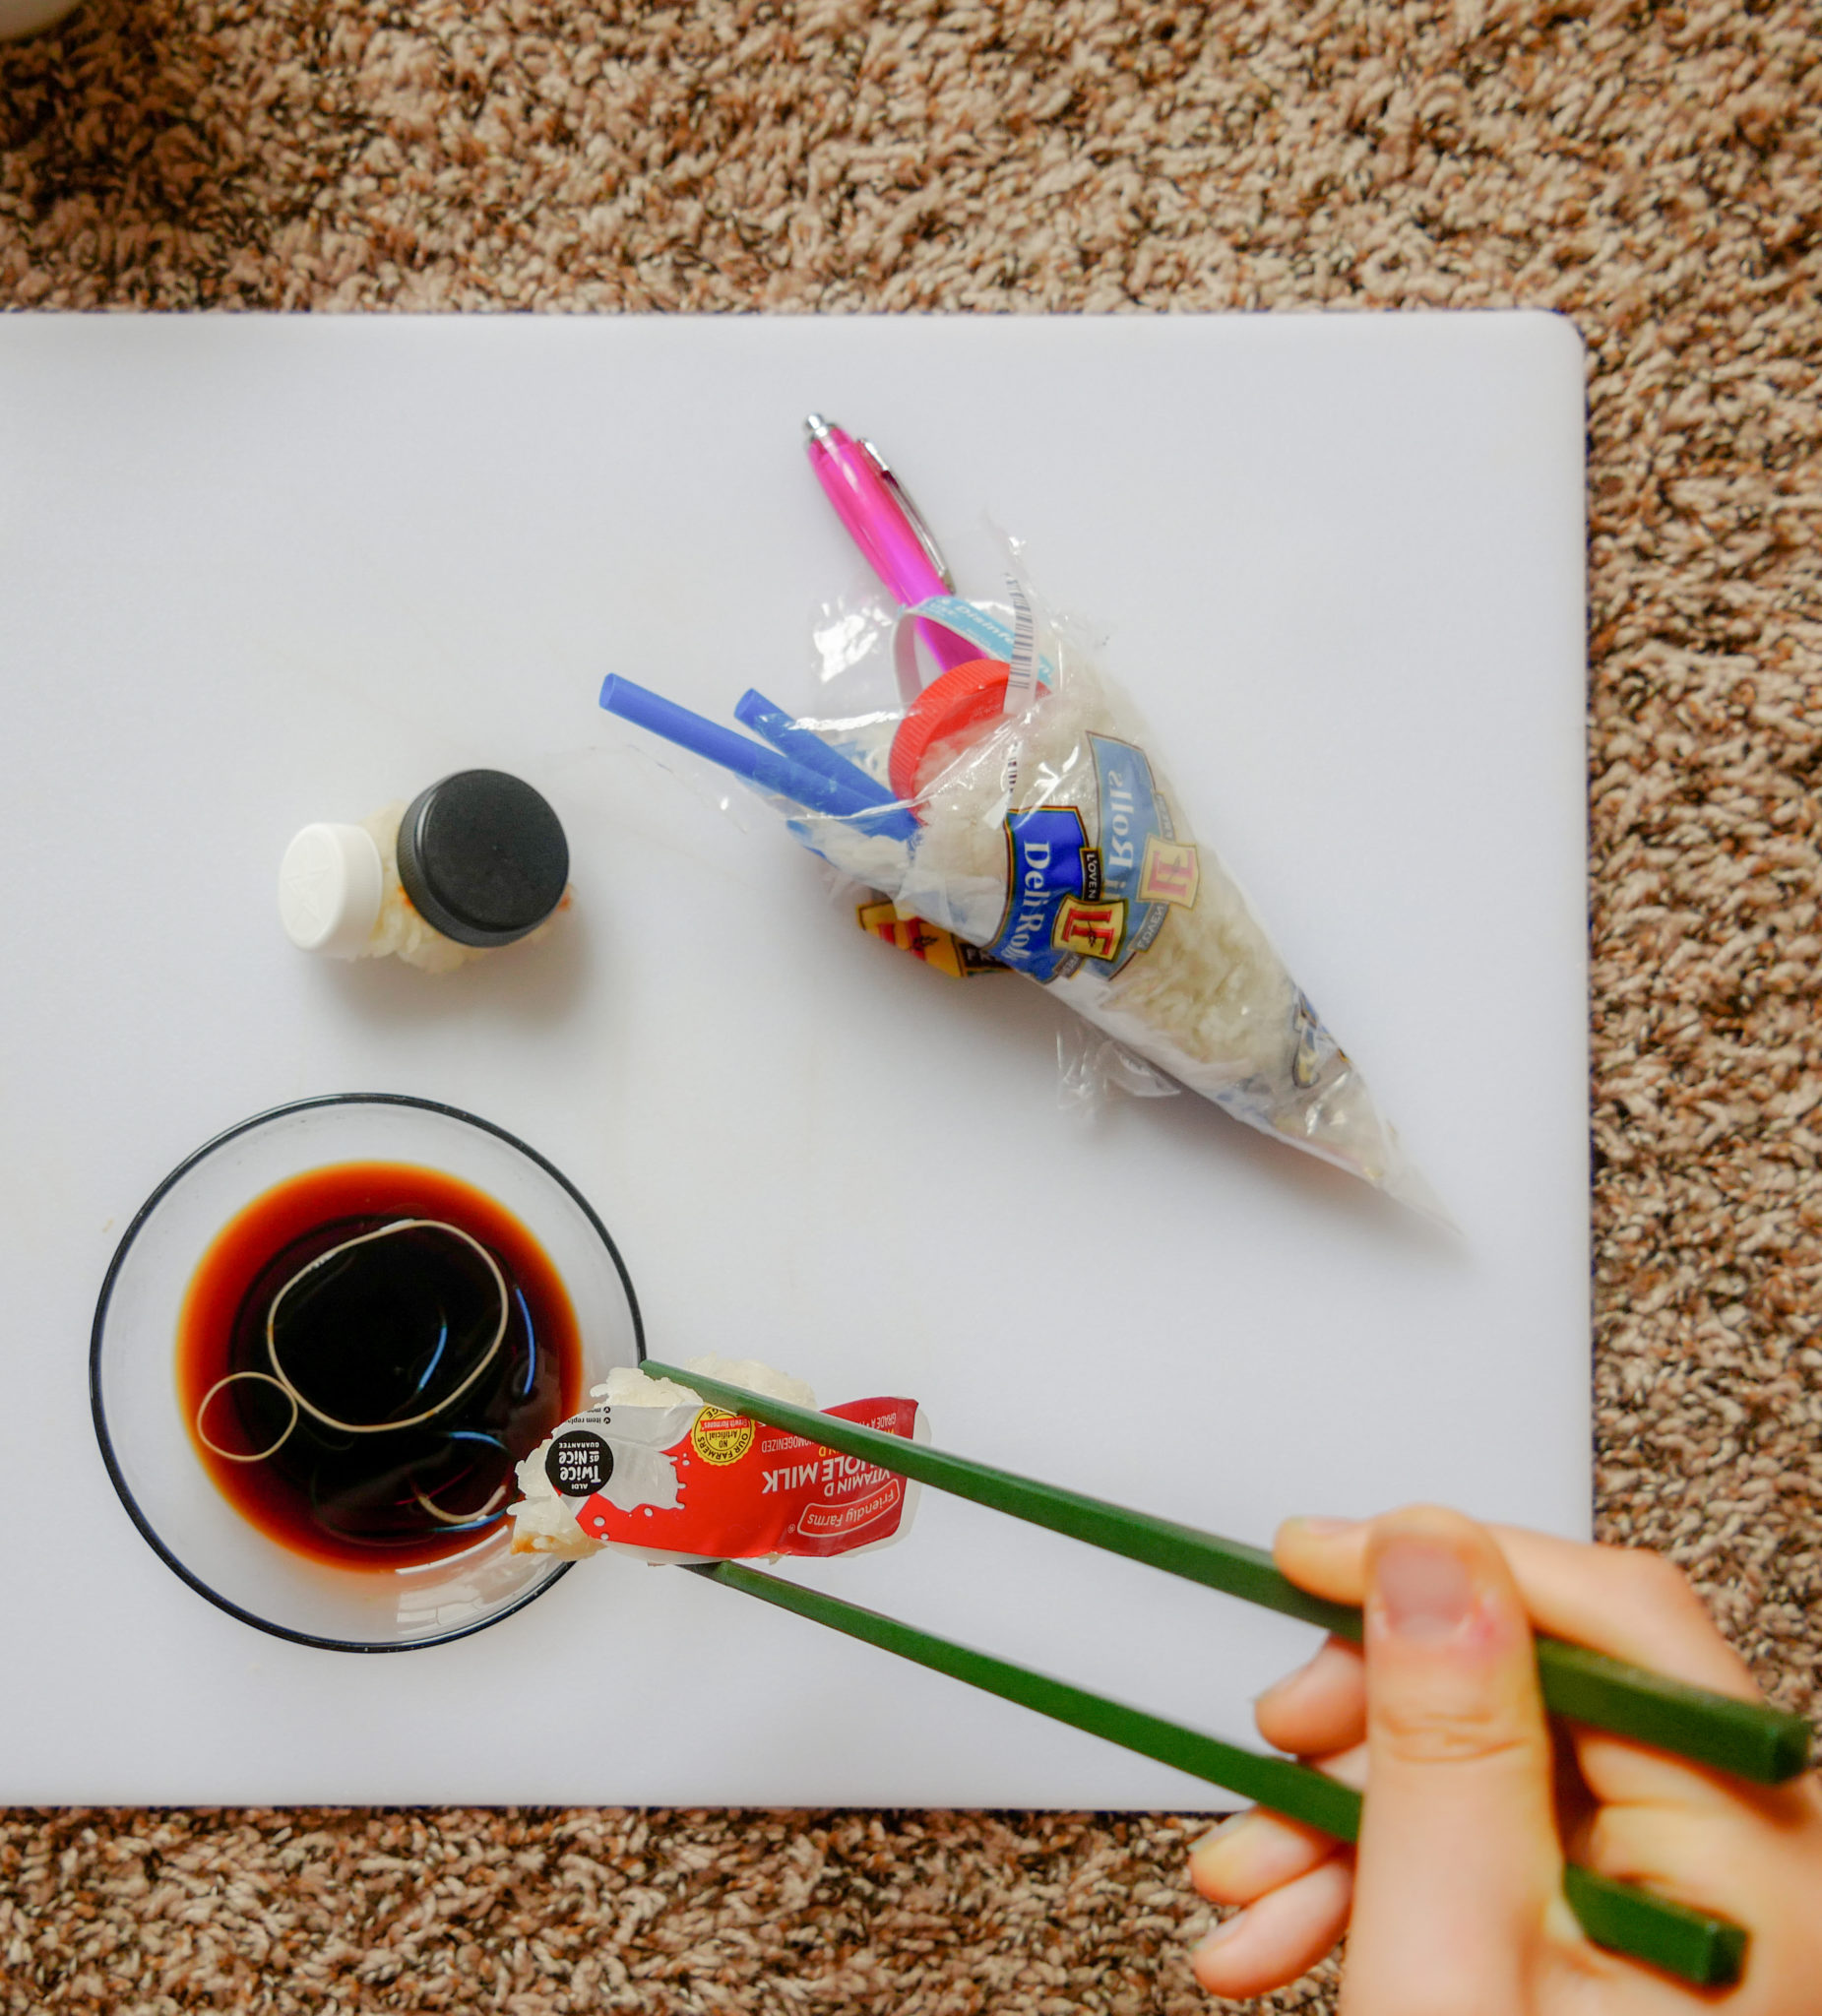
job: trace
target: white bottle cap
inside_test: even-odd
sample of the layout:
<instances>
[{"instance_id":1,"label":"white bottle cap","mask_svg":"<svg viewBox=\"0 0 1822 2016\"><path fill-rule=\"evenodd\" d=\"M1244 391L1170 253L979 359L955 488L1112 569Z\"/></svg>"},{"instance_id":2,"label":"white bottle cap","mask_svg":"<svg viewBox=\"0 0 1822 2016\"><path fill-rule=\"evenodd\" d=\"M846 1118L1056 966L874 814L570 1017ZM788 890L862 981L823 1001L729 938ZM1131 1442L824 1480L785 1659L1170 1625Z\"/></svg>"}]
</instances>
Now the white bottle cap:
<instances>
[{"instance_id":1,"label":"white bottle cap","mask_svg":"<svg viewBox=\"0 0 1822 2016\"><path fill-rule=\"evenodd\" d=\"M288 938L301 949L346 960L358 956L380 915L384 879L383 862L377 843L365 829L351 825L321 823L305 826L289 843L281 865L279 893L281 918Z\"/></svg>"}]
</instances>

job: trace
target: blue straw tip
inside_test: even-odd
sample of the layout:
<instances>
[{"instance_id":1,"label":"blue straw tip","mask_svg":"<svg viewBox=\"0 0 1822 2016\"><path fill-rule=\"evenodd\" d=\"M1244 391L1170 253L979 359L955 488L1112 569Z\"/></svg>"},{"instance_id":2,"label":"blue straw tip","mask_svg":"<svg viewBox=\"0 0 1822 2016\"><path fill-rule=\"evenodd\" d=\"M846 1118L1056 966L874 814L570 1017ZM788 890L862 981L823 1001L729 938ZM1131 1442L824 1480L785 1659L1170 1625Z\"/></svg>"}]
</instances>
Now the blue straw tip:
<instances>
[{"instance_id":1,"label":"blue straw tip","mask_svg":"<svg viewBox=\"0 0 1822 2016\"><path fill-rule=\"evenodd\" d=\"M621 682L617 675L610 675L605 676L599 692L599 704L602 709L612 712L617 694L617 690Z\"/></svg>"}]
</instances>

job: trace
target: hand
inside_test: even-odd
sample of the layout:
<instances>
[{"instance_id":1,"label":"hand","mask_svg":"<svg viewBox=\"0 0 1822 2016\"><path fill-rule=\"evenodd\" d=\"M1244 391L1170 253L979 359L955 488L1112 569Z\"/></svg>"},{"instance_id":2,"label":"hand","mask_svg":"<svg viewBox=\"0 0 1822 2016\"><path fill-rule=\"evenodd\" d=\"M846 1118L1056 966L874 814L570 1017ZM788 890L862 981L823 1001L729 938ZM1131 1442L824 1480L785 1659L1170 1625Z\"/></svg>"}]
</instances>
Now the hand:
<instances>
[{"instance_id":1,"label":"hand","mask_svg":"<svg viewBox=\"0 0 1822 2016\"><path fill-rule=\"evenodd\" d=\"M1349 1930L1343 2016L1685 2016L1717 1999L1587 1942L1560 1893L1564 1858L1737 1921L1752 1932L1742 1984L1724 1997L1728 2016L1813 2016L1822 2004L1822 1789L1813 1775L1778 1788L1753 1787L1602 1732L1571 1726L1556 1753L1537 1683L1531 1626L1721 1692L1758 1699L1760 1693L1679 1571L1651 1553L1582 1545L1420 1506L1365 1523L1290 1520L1274 1549L1281 1570L1306 1591L1366 1607L1364 1650L1331 1638L1308 1665L1262 1695L1255 1716L1265 1739L1368 1792L1357 1853L1283 1817L1256 1810L1221 1827L1192 1852L1191 1878L1212 1903L1243 1907L1196 1950L1197 1979L1221 1996L1254 1997L1296 1978Z\"/></svg>"}]
</instances>

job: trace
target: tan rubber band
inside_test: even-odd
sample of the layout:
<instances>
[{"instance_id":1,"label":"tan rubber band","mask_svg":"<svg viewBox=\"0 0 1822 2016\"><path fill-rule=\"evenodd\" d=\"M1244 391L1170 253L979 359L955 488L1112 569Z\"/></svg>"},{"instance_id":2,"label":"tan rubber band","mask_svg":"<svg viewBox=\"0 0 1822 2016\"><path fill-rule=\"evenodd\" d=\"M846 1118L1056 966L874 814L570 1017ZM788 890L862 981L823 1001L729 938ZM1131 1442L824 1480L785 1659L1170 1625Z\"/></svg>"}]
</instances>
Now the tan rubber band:
<instances>
[{"instance_id":1,"label":"tan rubber band","mask_svg":"<svg viewBox=\"0 0 1822 2016\"><path fill-rule=\"evenodd\" d=\"M236 1463L264 1462L274 1455L295 1429L299 1417L297 1398L283 1381L261 1371L249 1369L231 1373L217 1381L209 1390L198 1407L195 1418L195 1433L207 1448L223 1460ZM228 1385L242 1379L261 1380L279 1387L291 1405L291 1415L286 1426L270 1448L254 1454L244 1454L228 1451L211 1438L203 1426L204 1416L214 1397Z\"/></svg>"},{"instance_id":2,"label":"tan rubber band","mask_svg":"<svg viewBox=\"0 0 1822 2016\"><path fill-rule=\"evenodd\" d=\"M510 1321L510 1297L502 1272L489 1250L461 1228L436 1220L403 1219L346 1241L318 1256L284 1283L269 1308L266 1327L268 1354L277 1381L304 1414L341 1432L355 1434L388 1432L424 1423L454 1404L475 1382L497 1354ZM500 1295L500 1315L496 1331L485 1352L460 1385L435 1406L413 1417L366 1423L348 1423L329 1416L300 1395L279 1361L274 1331L279 1307L287 1293L309 1273L355 1247L413 1228L427 1228L447 1232L471 1245L486 1264Z\"/></svg>"},{"instance_id":3,"label":"tan rubber band","mask_svg":"<svg viewBox=\"0 0 1822 2016\"><path fill-rule=\"evenodd\" d=\"M267 1311L266 1338L272 1373L250 1369L233 1372L217 1381L205 1395L196 1412L194 1426L198 1439L216 1456L233 1463L263 1462L274 1456L294 1431L303 1414L342 1433L358 1434L388 1432L422 1424L448 1409L472 1386L498 1354L510 1320L510 1296L502 1270L489 1250L461 1228L441 1221L404 1218L337 1245L302 1267L283 1285ZM500 1297L500 1316L492 1340L467 1377L437 1405L413 1417L368 1423L339 1421L303 1399L279 1360L274 1333L278 1309L284 1296L309 1273L358 1245L413 1228L442 1230L466 1242L480 1255L492 1276ZM211 1438L202 1425L206 1410L221 1389L240 1379L262 1380L277 1386L289 1402L292 1413L285 1428L268 1449L251 1455L228 1451ZM425 1509L444 1523L461 1524L485 1515L492 1505L459 1519L440 1511L416 1492Z\"/></svg>"}]
</instances>

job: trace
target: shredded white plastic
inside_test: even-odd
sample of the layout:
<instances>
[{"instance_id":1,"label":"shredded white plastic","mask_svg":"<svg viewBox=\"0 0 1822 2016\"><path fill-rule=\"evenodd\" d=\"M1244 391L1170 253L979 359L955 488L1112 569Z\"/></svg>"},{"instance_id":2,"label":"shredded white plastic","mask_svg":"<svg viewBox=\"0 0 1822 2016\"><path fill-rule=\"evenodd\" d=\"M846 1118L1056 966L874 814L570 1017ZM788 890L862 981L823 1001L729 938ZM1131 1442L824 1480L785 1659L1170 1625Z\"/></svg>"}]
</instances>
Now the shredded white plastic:
<instances>
[{"instance_id":1,"label":"shredded white plastic","mask_svg":"<svg viewBox=\"0 0 1822 2016\"><path fill-rule=\"evenodd\" d=\"M685 1369L800 1407L815 1409L814 1389L806 1382L784 1373L755 1359L733 1359L715 1354L694 1355L685 1361ZM619 1366L612 1368L604 1382L590 1389L592 1397L616 1407L655 1407L703 1404L699 1395L674 1381L650 1375L636 1367Z\"/></svg>"},{"instance_id":2,"label":"shredded white plastic","mask_svg":"<svg viewBox=\"0 0 1822 2016\"><path fill-rule=\"evenodd\" d=\"M383 888L379 915L359 957L393 956L433 975L453 971L480 956L483 949L461 944L434 930L409 902L398 872L397 840L407 805L398 799L359 823L378 844L383 867Z\"/></svg>"},{"instance_id":3,"label":"shredded white plastic","mask_svg":"<svg viewBox=\"0 0 1822 2016\"><path fill-rule=\"evenodd\" d=\"M590 1388L591 1398L604 1402L610 1407L658 1407L700 1404L699 1396L673 1381L649 1375L637 1367L617 1366L611 1369L605 1381Z\"/></svg>"}]
</instances>

